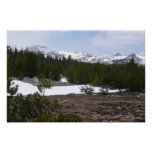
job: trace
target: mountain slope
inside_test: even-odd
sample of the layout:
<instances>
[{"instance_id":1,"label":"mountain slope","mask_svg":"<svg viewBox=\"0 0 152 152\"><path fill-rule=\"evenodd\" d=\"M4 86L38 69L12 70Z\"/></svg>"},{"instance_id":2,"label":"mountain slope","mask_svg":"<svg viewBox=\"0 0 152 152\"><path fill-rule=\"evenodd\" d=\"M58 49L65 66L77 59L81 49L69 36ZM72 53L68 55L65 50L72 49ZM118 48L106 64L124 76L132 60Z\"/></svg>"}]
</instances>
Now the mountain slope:
<instances>
[{"instance_id":1,"label":"mountain slope","mask_svg":"<svg viewBox=\"0 0 152 152\"><path fill-rule=\"evenodd\" d=\"M32 46L28 48L31 51L37 52L41 52L45 54L46 55L52 56L53 58L57 57L58 58L63 58L63 55L65 58L69 58L67 57L71 56L71 58L80 62L84 62L97 63L97 62L105 64L111 64L115 63L116 64L120 64L128 62L134 57L135 63L142 65L146 64L145 63L145 57L137 54L131 54L128 56L123 56L119 53L117 53L114 55L105 57L101 56L94 56L88 53L82 52L75 52L63 51L53 50L48 48L44 46L36 45L37 46Z\"/></svg>"}]
</instances>

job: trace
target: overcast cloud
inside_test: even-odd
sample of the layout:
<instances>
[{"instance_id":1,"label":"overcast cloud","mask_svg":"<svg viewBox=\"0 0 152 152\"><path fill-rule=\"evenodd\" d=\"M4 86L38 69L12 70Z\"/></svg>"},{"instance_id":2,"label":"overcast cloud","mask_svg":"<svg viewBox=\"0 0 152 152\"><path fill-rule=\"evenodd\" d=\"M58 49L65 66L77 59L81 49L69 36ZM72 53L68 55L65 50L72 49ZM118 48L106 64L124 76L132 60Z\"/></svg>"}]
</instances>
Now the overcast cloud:
<instances>
[{"instance_id":1,"label":"overcast cloud","mask_svg":"<svg viewBox=\"0 0 152 152\"><path fill-rule=\"evenodd\" d=\"M126 31L110 31L103 33L104 32L100 32L97 34L92 38L90 40L93 45L101 47L103 49L125 49L129 48L134 45L139 45L140 43L140 45L145 43L145 32L141 31L136 32L132 31L124 32Z\"/></svg>"},{"instance_id":2,"label":"overcast cloud","mask_svg":"<svg viewBox=\"0 0 152 152\"><path fill-rule=\"evenodd\" d=\"M9 45L19 47L17 48L23 47L23 48L25 47L39 44L40 45L48 45L48 40L50 36L50 33L47 31L8 31L7 34L7 44Z\"/></svg>"}]
</instances>

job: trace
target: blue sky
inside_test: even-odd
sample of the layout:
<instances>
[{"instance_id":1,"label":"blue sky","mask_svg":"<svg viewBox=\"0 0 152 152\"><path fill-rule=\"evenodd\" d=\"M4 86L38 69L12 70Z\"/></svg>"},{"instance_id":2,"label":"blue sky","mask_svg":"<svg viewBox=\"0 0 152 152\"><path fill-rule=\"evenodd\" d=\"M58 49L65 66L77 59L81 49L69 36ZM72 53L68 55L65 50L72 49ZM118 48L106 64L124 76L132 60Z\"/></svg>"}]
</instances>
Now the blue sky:
<instances>
[{"instance_id":1,"label":"blue sky","mask_svg":"<svg viewBox=\"0 0 152 152\"><path fill-rule=\"evenodd\" d=\"M52 49L58 50L71 51L81 51L90 53L97 56L108 55L113 54L118 52L122 54L123 55L127 55L131 53L137 53L144 54L145 50L145 32L143 31L8 31L7 34L7 44L12 46L16 46L18 48L36 45L41 45L46 46Z\"/></svg>"}]
</instances>

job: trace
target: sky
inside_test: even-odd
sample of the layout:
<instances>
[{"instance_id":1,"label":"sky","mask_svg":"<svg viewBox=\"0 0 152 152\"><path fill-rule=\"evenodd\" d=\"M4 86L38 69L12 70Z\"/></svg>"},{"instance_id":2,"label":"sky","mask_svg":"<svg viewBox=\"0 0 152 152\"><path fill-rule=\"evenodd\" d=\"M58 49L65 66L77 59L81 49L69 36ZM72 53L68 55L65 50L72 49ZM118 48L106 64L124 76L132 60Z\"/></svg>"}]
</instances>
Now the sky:
<instances>
[{"instance_id":1,"label":"sky","mask_svg":"<svg viewBox=\"0 0 152 152\"><path fill-rule=\"evenodd\" d=\"M119 52L120 54L124 55L128 55L132 53L137 53L143 55L145 54L145 31L7 31L7 45L14 46L18 48L25 48L30 46L39 45L46 46L50 48L50 49L62 51L78 51L90 53L97 56L108 55L112 55Z\"/></svg>"}]
</instances>

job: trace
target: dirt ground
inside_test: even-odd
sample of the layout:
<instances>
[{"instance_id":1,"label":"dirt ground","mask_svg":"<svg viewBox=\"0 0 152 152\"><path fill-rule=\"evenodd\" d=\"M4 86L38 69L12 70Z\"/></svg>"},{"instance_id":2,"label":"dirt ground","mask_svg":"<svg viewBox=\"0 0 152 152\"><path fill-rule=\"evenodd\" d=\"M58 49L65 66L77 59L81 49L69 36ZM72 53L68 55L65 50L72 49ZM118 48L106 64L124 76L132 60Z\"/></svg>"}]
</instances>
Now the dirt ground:
<instances>
[{"instance_id":1,"label":"dirt ground","mask_svg":"<svg viewBox=\"0 0 152 152\"><path fill-rule=\"evenodd\" d=\"M75 115L79 116L83 118L84 122L145 122L145 95L140 93L127 93L125 94L114 94L102 96L100 95L77 95L73 94L67 95L62 95L48 96L47 98L51 101L56 99L60 102L59 103L63 105L63 108L59 111L64 114L69 115Z\"/></svg>"}]
</instances>

